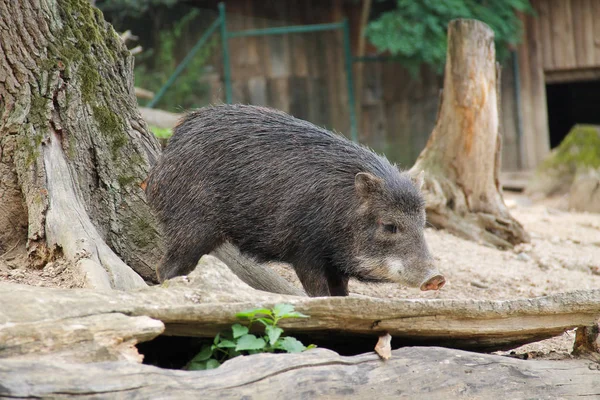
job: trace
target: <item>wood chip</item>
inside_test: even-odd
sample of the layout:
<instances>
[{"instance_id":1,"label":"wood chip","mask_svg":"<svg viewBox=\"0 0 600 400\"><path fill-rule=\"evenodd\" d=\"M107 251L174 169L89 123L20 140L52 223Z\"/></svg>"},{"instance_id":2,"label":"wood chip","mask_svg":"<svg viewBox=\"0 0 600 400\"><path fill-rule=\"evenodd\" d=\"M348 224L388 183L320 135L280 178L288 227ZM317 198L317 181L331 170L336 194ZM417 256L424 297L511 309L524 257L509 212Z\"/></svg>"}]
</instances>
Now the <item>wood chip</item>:
<instances>
[{"instance_id":1,"label":"wood chip","mask_svg":"<svg viewBox=\"0 0 600 400\"><path fill-rule=\"evenodd\" d=\"M383 334L385 335L380 336L378 341L375 347L375 351L382 359L387 360L391 357L391 344L392 336L388 333Z\"/></svg>"}]
</instances>

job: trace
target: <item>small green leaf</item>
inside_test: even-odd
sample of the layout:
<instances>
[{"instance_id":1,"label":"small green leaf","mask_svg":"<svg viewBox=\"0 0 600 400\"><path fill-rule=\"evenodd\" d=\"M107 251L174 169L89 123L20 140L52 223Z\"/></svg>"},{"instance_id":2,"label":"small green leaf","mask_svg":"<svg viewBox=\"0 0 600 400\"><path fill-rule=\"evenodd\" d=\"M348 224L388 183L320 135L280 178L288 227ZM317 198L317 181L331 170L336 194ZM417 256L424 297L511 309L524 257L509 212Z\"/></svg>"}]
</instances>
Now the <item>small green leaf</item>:
<instances>
[{"instance_id":1,"label":"small green leaf","mask_svg":"<svg viewBox=\"0 0 600 400\"><path fill-rule=\"evenodd\" d=\"M280 304L276 304L273 308L273 311L274 315L278 318L282 318L284 314L288 314L294 311L294 306L289 304L285 304L279 303Z\"/></svg>"},{"instance_id":2,"label":"small green leaf","mask_svg":"<svg viewBox=\"0 0 600 400\"><path fill-rule=\"evenodd\" d=\"M275 344L283 332L283 329L273 326L266 326L265 331L269 339L269 343L272 347Z\"/></svg>"},{"instance_id":3,"label":"small green leaf","mask_svg":"<svg viewBox=\"0 0 600 400\"><path fill-rule=\"evenodd\" d=\"M240 352L235 350L235 348L230 348L226 351L228 351L228 355L227 359L231 359L240 355L242 354Z\"/></svg>"},{"instance_id":4,"label":"small green leaf","mask_svg":"<svg viewBox=\"0 0 600 400\"><path fill-rule=\"evenodd\" d=\"M307 346L306 349L307 350L313 349L318 347L314 344L311 344Z\"/></svg>"},{"instance_id":5,"label":"small green leaf","mask_svg":"<svg viewBox=\"0 0 600 400\"><path fill-rule=\"evenodd\" d=\"M212 350L210 345L204 345L201 350L191 361L191 363L193 363L208 360L212 355Z\"/></svg>"},{"instance_id":6,"label":"small green leaf","mask_svg":"<svg viewBox=\"0 0 600 400\"><path fill-rule=\"evenodd\" d=\"M233 341L227 340L223 340L216 346L219 348L235 348L236 346L236 345Z\"/></svg>"},{"instance_id":7,"label":"small green leaf","mask_svg":"<svg viewBox=\"0 0 600 400\"><path fill-rule=\"evenodd\" d=\"M192 362L189 363L186 369L191 371L196 370L206 370L206 367L208 360L204 360L206 361Z\"/></svg>"},{"instance_id":8,"label":"small green leaf","mask_svg":"<svg viewBox=\"0 0 600 400\"><path fill-rule=\"evenodd\" d=\"M257 321L261 322L265 327L270 326L272 326L274 321L270 318L258 318Z\"/></svg>"},{"instance_id":9,"label":"small green leaf","mask_svg":"<svg viewBox=\"0 0 600 400\"><path fill-rule=\"evenodd\" d=\"M238 339L236 348L234 349L237 351L252 350L256 350L263 349L266 344L262 338L258 338L254 335L250 334L246 334Z\"/></svg>"},{"instance_id":10,"label":"small green leaf","mask_svg":"<svg viewBox=\"0 0 600 400\"><path fill-rule=\"evenodd\" d=\"M218 343L220 339L220 334L217 334L215 337L213 342L215 345L218 344Z\"/></svg>"},{"instance_id":11,"label":"small green leaf","mask_svg":"<svg viewBox=\"0 0 600 400\"><path fill-rule=\"evenodd\" d=\"M233 338L235 339L247 334L249 331L250 330L246 327L242 325L235 323L237 324L232 325Z\"/></svg>"},{"instance_id":12,"label":"small green leaf","mask_svg":"<svg viewBox=\"0 0 600 400\"><path fill-rule=\"evenodd\" d=\"M255 309L247 310L237 313L236 316L238 318L248 318L250 319L254 317L259 314L270 315L272 315L272 311L268 309L264 308L259 308Z\"/></svg>"},{"instance_id":13,"label":"small green leaf","mask_svg":"<svg viewBox=\"0 0 600 400\"><path fill-rule=\"evenodd\" d=\"M294 312L294 306L289 304L276 304L273 309L275 316L280 319L287 318L308 318L308 316L303 314L299 312Z\"/></svg>"},{"instance_id":14,"label":"small green leaf","mask_svg":"<svg viewBox=\"0 0 600 400\"><path fill-rule=\"evenodd\" d=\"M205 368L206 370L215 369L219 367L221 365L220 362L214 359L210 359L206 361L206 366Z\"/></svg>"},{"instance_id":15,"label":"small green leaf","mask_svg":"<svg viewBox=\"0 0 600 400\"><path fill-rule=\"evenodd\" d=\"M289 353L298 353L306 350L306 347L299 341L295 338L291 337L284 337L277 342L275 347L278 349L283 350Z\"/></svg>"}]
</instances>

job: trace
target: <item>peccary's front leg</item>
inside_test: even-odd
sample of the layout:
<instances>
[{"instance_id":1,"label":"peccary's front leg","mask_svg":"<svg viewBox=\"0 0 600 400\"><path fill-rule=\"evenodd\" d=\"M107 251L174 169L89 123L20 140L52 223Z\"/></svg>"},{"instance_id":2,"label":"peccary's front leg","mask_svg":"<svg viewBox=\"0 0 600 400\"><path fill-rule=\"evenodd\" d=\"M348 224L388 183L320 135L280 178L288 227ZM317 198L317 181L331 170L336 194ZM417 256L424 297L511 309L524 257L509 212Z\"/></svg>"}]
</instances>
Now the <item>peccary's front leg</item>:
<instances>
[{"instance_id":1,"label":"peccary's front leg","mask_svg":"<svg viewBox=\"0 0 600 400\"><path fill-rule=\"evenodd\" d=\"M349 277L338 273L336 270L327 274L327 280L329 291L331 296L348 296L349 292L348 287Z\"/></svg>"}]
</instances>

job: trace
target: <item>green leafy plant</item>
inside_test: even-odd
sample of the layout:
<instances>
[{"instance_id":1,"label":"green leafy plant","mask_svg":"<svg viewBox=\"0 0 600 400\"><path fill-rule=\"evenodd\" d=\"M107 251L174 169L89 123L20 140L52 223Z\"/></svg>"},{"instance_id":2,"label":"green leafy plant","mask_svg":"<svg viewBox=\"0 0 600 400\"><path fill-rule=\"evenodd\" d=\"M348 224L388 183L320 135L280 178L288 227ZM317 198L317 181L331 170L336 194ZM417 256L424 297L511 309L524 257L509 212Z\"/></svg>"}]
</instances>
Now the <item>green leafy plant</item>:
<instances>
[{"instance_id":1,"label":"green leafy plant","mask_svg":"<svg viewBox=\"0 0 600 400\"><path fill-rule=\"evenodd\" d=\"M154 136L160 139L167 139L171 137L173 133L171 128L162 128L155 126L149 126L149 130L154 134Z\"/></svg>"},{"instance_id":2,"label":"green leafy plant","mask_svg":"<svg viewBox=\"0 0 600 400\"><path fill-rule=\"evenodd\" d=\"M447 42L447 26L450 21L457 18L469 18L479 20L489 25L494 32L498 60L502 61L509 55L509 50L519 43L522 33L521 23L516 12L533 13L529 0L396 0L396 9L384 12L368 24L366 34L369 40L381 51L387 51L406 67L413 75L417 73L421 64L427 64L440 74L444 70Z\"/></svg>"},{"instance_id":3,"label":"green leafy plant","mask_svg":"<svg viewBox=\"0 0 600 400\"><path fill-rule=\"evenodd\" d=\"M96 5L99 8L103 11L113 13L118 19L123 19L127 17L137 17L147 12L150 8L165 7L172 7L179 2L177 0L97 0Z\"/></svg>"},{"instance_id":4,"label":"green leafy plant","mask_svg":"<svg viewBox=\"0 0 600 400\"><path fill-rule=\"evenodd\" d=\"M201 350L187 365L188 370L204 370L217 368L222 362L240 355L247 355L259 353L269 353L278 352L297 353L316 347L313 345L305 346L295 338L290 336L282 336L284 330L276 325L280 320L288 318L307 318L308 316L295 311L293 306L288 304L276 304L272 309L260 308L248 310L238 313L236 317L248 320L248 327L237 323L231 326L231 330L217 334L212 343L204 345ZM248 332L256 321L264 325L264 335L257 336Z\"/></svg>"}]
</instances>

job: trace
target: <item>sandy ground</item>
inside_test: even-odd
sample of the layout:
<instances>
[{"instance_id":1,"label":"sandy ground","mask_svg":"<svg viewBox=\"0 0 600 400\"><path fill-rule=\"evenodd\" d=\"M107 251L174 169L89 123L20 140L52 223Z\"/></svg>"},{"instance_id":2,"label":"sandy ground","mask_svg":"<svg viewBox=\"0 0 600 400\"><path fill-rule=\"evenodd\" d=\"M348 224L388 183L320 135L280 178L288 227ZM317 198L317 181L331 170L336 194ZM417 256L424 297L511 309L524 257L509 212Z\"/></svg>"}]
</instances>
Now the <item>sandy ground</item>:
<instances>
[{"instance_id":1,"label":"sandy ground","mask_svg":"<svg viewBox=\"0 0 600 400\"><path fill-rule=\"evenodd\" d=\"M395 284L366 284L350 281L350 292L359 294L379 297L404 298L493 299L497 300L540 296L571 290L600 288L600 214L579 213L562 211L554 207L551 202L533 204L523 196L505 192L505 200L515 218L522 223L531 236L531 243L519 246L513 250L502 251L456 237L444 231L438 231L431 228L426 229L426 238L443 274L448 282L440 292L422 292L417 289L402 288ZM82 281L62 262L53 262L38 270L24 268L23 249L16 248L0 256L0 280L22 283L39 286L80 287ZM567 332L560 337L528 345L514 350L518 354L539 352L545 356L567 356L573 344L574 332ZM274 269L295 284L300 285L293 271L287 267L277 264Z\"/></svg>"}]
</instances>

